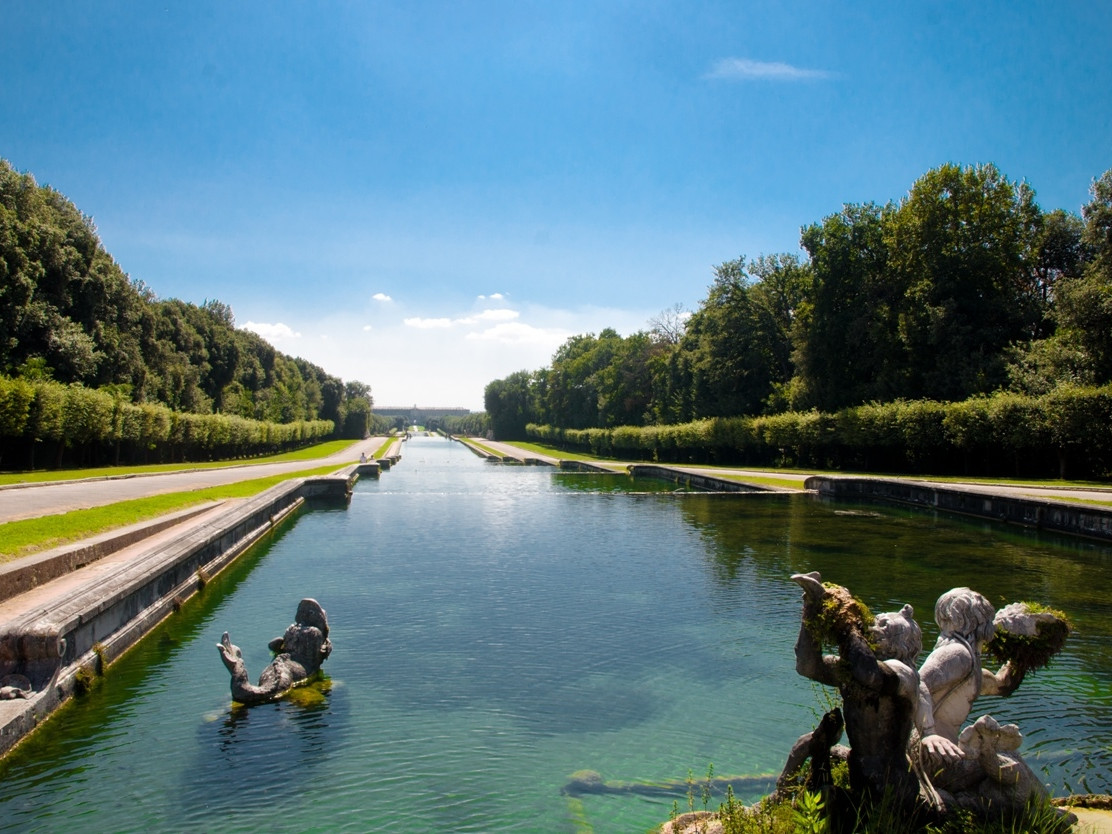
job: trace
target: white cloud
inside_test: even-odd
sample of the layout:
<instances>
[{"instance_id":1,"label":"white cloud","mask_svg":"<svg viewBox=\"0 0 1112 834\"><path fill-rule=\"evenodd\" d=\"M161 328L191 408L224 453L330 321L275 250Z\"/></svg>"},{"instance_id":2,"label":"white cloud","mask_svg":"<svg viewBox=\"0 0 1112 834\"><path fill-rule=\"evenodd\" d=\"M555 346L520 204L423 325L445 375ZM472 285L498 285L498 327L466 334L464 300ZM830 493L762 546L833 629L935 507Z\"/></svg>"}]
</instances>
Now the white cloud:
<instances>
[{"instance_id":1,"label":"white cloud","mask_svg":"<svg viewBox=\"0 0 1112 834\"><path fill-rule=\"evenodd\" d=\"M372 299L381 302L388 302L392 301L392 297L387 294L380 292L373 294Z\"/></svg>"},{"instance_id":2,"label":"white cloud","mask_svg":"<svg viewBox=\"0 0 1112 834\"><path fill-rule=\"evenodd\" d=\"M405 325L421 329L448 328L458 326L472 326L481 322L496 321L506 321L516 319L520 315L517 311L505 308L499 309L487 309L478 314L451 319L446 317L432 318L411 317L403 320Z\"/></svg>"},{"instance_id":3,"label":"white cloud","mask_svg":"<svg viewBox=\"0 0 1112 834\"><path fill-rule=\"evenodd\" d=\"M432 315L368 322L363 312L338 308L322 319L314 316L300 318L289 312L280 315L307 335L299 341L276 346L282 351L305 358L346 381L359 380L370 385L377 405L450 405L482 410L485 385L519 370L537 370L550 364L553 353L571 336L578 333L597 333L609 326L626 335L644 327L654 311L588 307L555 308L523 303L519 312L494 304L473 314L438 316L439 310L424 310ZM292 328L282 324L279 332L292 333Z\"/></svg>"},{"instance_id":4,"label":"white cloud","mask_svg":"<svg viewBox=\"0 0 1112 834\"><path fill-rule=\"evenodd\" d=\"M477 318L484 321L504 321L517 319L520 315L518 311L506 308L499 309L488 309L479 314Z\"/></svg>"},{"instance_id":5,"label":"white cloud","mask_svg":"<svg viewBox=\"0 0 1112 834\"><path fill-rule=\"evenodd\" d=\"M716 62L705 77L710 79L792 81L809 80L829 78L831 74L825 71L801 68L780 62L765 62L742 58L725 58Z\"/></svg>"},{"instance_id":6,"label":"white cloud","mask_svg":"<svg viewBox=\"0 0 1112 834\"><path fill-rule=\"evenodd\" d=\"M454 324L465 325L474 325L481 322L498 321L508 321L516 319L520 316L519 311L504 308L500 309L487 309L478 314L461 318L455 320Z\"/></svg>"},{"instance_id":7,"label":"white cloud","mask_svg":"<svg viewBox=\"0 0 1112 834\"><path fill-rule=\"evenodd\" d=\"M532 345L549 346L554 350L572 334L568 331L557 328L536 327L522 322L504 322L478 332L468 333L465 338L470 341L489 342L511 345Z\"/></svg>"},{"instance_id":8,"label":"white cloud","mask_svg":"<svg viewBox=\"0 0 1112 834\"><path fill-rule=\"evenodd\" d=\"M249 321L243 325L243 329L254 332L263 338L270 342L281 342L285 340L301 338L301 333L293 331L289 326L281 322L275 323L260 323Z\"/></svg>"},{"instance_id":9,"label":"white cloud","mask_svg":"<svg viewBox=\"0 0 1112 834\"><path fill-rule=\"evenodd\" d=\"M450 328L453 324L453 320L448 318L431 318L412 317L403 319L403 322L406 326L419 329L435 329Z\"/></svg>"},{"instance_id":10,"label":"white cloud","mask_svg":"<svg viewBox=\"0 0 1112 834\"><path fill-rule=\"evenodd\" d=\"M480 294L480 295L476 297L480 300L504 300L505 296L501 293L494 293L488 296Z\"/></svg>"}]
</instances>

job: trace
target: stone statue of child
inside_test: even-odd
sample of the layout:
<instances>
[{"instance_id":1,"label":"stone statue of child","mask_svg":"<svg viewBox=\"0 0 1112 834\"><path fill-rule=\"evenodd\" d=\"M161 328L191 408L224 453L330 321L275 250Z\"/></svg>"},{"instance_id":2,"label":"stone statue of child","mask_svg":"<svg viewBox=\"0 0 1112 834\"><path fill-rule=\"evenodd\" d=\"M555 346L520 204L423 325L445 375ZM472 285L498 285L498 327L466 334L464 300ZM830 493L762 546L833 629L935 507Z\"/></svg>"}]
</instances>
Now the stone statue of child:
<instances>
[{"instance_id":1,"label":"stone statue of child","mask_svg":"<svg viewBox=\"0 0 1112 834\"><path fill-rule=\"evenodd\" d=\"M988 715L962 730L979 695L1011 695L1024 679L1025 670L1008 662L996 674L982 667L982 646L993 637L995 629L995 609L983 595L962 586L940 596L935 607L935 618L941 635L919 671L927 695L928 708L922 711L917 722L921 737L919 754L928 775L946 805L994 816L1022 813L1030 799L1045 799L1048 793L1017 752L1023 737L1015 725L1001 725Z\"/></svg>"},{"instance_id":2,"label":"stone statue of child","mask_svg":"<svg viewBox=\"0 0 1112 834\"><path fill-rule=\"evenodd\" d=\"M837 635L839 655L823 655L820 643L808 626L819 617L827 591L818 572L791 576L803 589L803 620L795 648L797 673L841 691L845 730L851 748L848 759L851 791L857 801L868 796L878 800L887 793L909 815L926 808L920 799L920 784L908 761L907 746L916 715L921 706L919 677L914 666L921 647L921 633L909 604L898 612L878 615L868 636L862 624L846 624ZM877 647L870 649L869 638Z\"/></svg>"},{"instance_id":3,"label":"stone statue of child","mask_svg":"<svg viewBox=\"0 0 1112 834\"><path fill-rule=\"evenodd\" d=\"M935 607L935 618L940 634L933 650L919 669L919 675L929 694L930 706L919 728L922 738L922 748L938 763L954 763L961 757L956 748L962 726L968 717L974 702L980 695L1010 695L1023 681L1023 672L1007 663L996 673L982 668L982 646L993 637L995 611L991 603L982 595L968 588L954 588L939 597Z\"/></svg>"}]
</instances>

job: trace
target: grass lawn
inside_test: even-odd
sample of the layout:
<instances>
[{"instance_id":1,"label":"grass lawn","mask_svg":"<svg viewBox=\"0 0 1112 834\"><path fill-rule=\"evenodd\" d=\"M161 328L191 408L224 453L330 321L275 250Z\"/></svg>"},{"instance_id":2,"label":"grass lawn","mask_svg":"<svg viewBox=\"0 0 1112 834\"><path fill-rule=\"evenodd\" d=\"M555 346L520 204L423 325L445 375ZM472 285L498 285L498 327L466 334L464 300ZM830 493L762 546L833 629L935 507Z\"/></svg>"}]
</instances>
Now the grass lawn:
<instances>
[{"instance_id":1,"label":"grass lawn","mask_svg":"<svg viewBox=\"0 0 1112 834\"><path fill-rule=\"evenodd\" d=\"M192 462L66 470L37 470L32 472L10 473L0 473L0 485L49 482L89 478L121 476L178 471L185 469L209 469L240 465L298 461L310 461L331 456L353 445L357 441L349 440L335 440L313 445L287 453L255 458L218 461Z\"/></svg>"},{"instance_id":2,"label":"grass lawn","mask_svg":"<svg viewBox=\"0 0 1112 834\"><path fill-rule=\"evenodd\" d=\"M232 484L179 493L173 493L126 501L106 506L0 524L0 563L8 562L21 557L83 539L171 512L215 500L251 497L285 480L330 473L338 468L336 464L286 474L244 481Z\"/></svg>"}]
</instances>

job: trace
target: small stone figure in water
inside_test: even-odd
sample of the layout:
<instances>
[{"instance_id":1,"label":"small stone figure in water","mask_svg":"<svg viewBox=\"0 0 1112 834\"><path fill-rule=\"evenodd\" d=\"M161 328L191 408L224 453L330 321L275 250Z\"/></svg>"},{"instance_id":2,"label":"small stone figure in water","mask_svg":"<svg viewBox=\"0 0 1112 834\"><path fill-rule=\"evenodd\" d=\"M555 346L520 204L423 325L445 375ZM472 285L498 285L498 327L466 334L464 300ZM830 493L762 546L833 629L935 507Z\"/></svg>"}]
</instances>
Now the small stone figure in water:
<instances>
[{"instance_id":1,"label":"small stone figure in water","mask_svg":"<svg viewBox=\"0 0 1112 834\"><path fill-rule=\"evenodd\" d=\"M855 804L865 801L895 801L905 819L927 808L920 800L920 784L907 759L907 746L920 702L920 686L915 664L923 640L909 604L897 612L878 615L871 629L867 627L860 606L844 588L823 586L818 572L791 576L803 589L803 618L795 650L797 673L821 683L838 688L842 696L845 732L851 747L848 755L850 788ZM838 643L839 655L822 655L822 643L827 640Z\"/></svg>"},{"instance_id":2,"label":"small stone figure in water","mask_svg":"<svg viewBox=\"0 0 1112 834\"><path fill-rule=\"evenodd\" d=\"M332 650L326 613L315 599L305 598L299 603L293 624L288 627L284 635L271 641L269 647L277 656L262 672L257 685L251 684L243 662L241 650L230 641L229 634L225 632L218 646L223 662L231 674L231 689L233 700L241 704L250 705L274 700L305 681L316 672Z\"/></svg>"}]
</instances>

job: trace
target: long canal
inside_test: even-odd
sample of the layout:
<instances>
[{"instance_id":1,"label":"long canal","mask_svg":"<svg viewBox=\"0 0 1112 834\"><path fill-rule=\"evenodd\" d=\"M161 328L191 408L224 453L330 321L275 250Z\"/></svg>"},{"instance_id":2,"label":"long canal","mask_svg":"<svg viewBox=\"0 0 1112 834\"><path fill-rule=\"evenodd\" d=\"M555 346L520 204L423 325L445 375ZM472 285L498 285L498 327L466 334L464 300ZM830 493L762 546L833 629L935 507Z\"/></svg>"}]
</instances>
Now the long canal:
<instances>
[{"instance_id":1,"label":"long canal","mask_svg":"<svg viewBox=\"0 0 1112 834\"><path fill-rule=\"evenodd\" d=\"M808 496L678 494L672 484L486 463L446 439L417 437L406 444L404 461L377 481L360 482L347 507L323 506L303 511L227 571L0 763L0 831L284 831L641 832L667 819L676 800L686 810L686 775L759 776L778 773L791 744L827 707L826 695L795 674L792 650L799 621L799 592L788 575L810 569L853 590L877 612L913 604L929 649L937 633L931 617L935 597L952 586L970 585L998 604L1031 599L1068 612L1076 627L1063 654L1008 699L982 699L974 710L1021 726L1027 760L1055 792L1112 792L1112 549L888 508L825 503ZM253 679L270 660L266 644L291 622L299 598L317 598L328 612L334 651L325 665L326 680L292 699L248 710L233 709L216 644L225 629L242 649ZM592 793L569 785L572 773L593 770L606 783ZM754 778L745 801L764 793L764 783Z\"/></svg>"}]
</instances>

